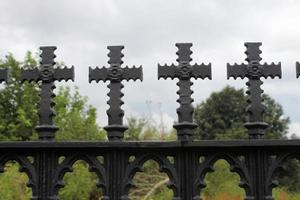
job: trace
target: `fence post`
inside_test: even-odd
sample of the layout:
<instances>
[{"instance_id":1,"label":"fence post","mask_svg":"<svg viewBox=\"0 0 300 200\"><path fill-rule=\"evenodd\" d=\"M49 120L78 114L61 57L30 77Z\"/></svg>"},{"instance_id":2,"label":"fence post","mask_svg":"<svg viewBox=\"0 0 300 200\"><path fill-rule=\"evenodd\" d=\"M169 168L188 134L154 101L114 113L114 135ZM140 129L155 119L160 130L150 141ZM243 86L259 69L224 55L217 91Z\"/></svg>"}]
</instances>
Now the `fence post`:
<instances>
[{"instance_id":1,"label":"fence post","mask_svg":"<svg viewBox=\"0 0 300 200\"><path fill-rule=\"evenodd\" d=\"M158 78L162 78L166 79L170 77L171 79L178 78L179 80L177 84L179 87L177 94L179 95L179 99L177 101L180 105L177 111L178 117L178 121L173 127L177 130L178 140L182 142L183 147L177 152L175 160L175 165L179 179L179 191L178 198L173 199L188 200L192 200L194 193L193 188L196 178L196 174L197 158L194 152L189 151L184 148L184 145L193 140L194 131L197 126L193 121L194 108L192 105L193 100L191 96L193 92L191 89L192 83L190 78L199 78L203 79L207 78L211 79L211 64L206 65L202 63L203 64L189 64L192 60L191 56L192 52L190 48L192 47L192 43L177 43L176 46L179 50L175 53L178 55L177 61L178 65L173 64L169 65L158 65Z\"/></svg>"},{"instance_id":2,"label":"fence post","mask_svg":"<svg viewBox=\"0 0 300 200\"><path fill-rule=\"evenodd\" d=\"M266 63L262 64L259 62L263 59L259 56L262 52L259 48L261 45L261 43L245 43L246 51L245 50L247 64L237 64L231 65L227 63L227 70L228 78L232 77L236 79L238 77L245 78L249 78L246 84L248 88L246 92L248 96L247 102L249 105L246 111L248 115L247 120L245 124L245 128L247 128L249 137L251 139L259 139L264 138L265 132L268 127L268 125L264 120L265 107L263 103L262 93L265 92L260 88L263 83L260 79L262 77L266 78L269 77L273 78L277 76L281 79L281 63L276 64L274 63L268 64ZM266 175L268 168L268 154L260 149L249 150L248 154L246 157L246 163L251 179L252 188L253 196L248 197L248 199L263 200L269 199L266 193Z\"/></svg>"},{"instance_id":3,"label":"fence post","mask_svg":"<svg viewBox=\"0 0 300 200\"><path fill-rule=\"evenodd\" d=\"M74 80L74 67L70 68L53 68L56 63L53 59L57 56L53 53L57 48L53 46L48 46L44 47L40 47L41 51L40 58L41 56L40 67L42 69L21 69L21 81L30 81L41 82L40 87L40 94L39 112L38 110L39 118L39 124L36 128L40 140L47 142L53 142L55 138L55 132L59 129L54 123L55 112L53 108L55 104L53 101L54 95L53 91L55 87L54 81L69 80ZM37 200L55 200L59 198L54 194L53 186L53 181L55 170L56 165L58 162L52 150L42 150L36 153L35 164L37 175L38 185L38 189Z\"/></svg>"}]
</instances>

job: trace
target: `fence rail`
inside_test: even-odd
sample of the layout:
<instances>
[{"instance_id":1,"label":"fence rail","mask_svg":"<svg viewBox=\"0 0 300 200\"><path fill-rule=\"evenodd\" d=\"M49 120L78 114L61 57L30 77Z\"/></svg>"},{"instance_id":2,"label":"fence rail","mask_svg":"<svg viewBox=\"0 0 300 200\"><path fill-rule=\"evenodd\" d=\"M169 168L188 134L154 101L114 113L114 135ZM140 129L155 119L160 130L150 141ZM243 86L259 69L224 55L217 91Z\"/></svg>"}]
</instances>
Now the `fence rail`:
<instances>
[{"instance_id":1,"label":"fence rail","mask_svg":"<svg viewBox=\"0 0 300 200\"><path fill-rule=\"evenodd\" d=\"M170 180L168 186L173 190L174 200L201 200L200 194L205 185L204 177L209 172L213 171L213 165L219 159L225 159L231 166L231 171L239 174L241 178L240 187L244 188L246 193L245 200L272 200L272 189L278 185L275 174L289 159L300 159L300 140L265 140L264 135L268 124L264 122L263 115L266 109L263 104L261 84L262 85L261 77L267 78L281 77L281 64L270 63L272 64L261 63L260 50L261 43L245 43L246 49L246 63L238 64L227 64L227 78L247 78L248 107L246 111L248 116L245 126L248 131L249 139L245 140L211 141L193 141L193 132L197 126L193 121L192 92L191 88L192 84L191 78L211 78L212 64L189 64L192 60L191 43L178 43L177 64L166 65L158 65L158 78L177 78L179 108L177 108L178 120L173 126L177 131L177 141L166 142L162 141L124 141L124 133L127 128L123 123L124 112L121 108L123 94L121 90L124 86L121 82L125 80L143 80L142 67L122 67L123 46L109 46L109 67L89 69L89 81L109 81L108 124L105 128L109 141L103 142L89 142L77 141L55 142L55 132L59 129L55 125L53 120L55 115L53 98L56 80L74 80L74 67L68 68L54 68L56 64L54 60L56 47L41 47L41 54L40 69L21 70L21 80L39 82L40 91L39 124L36 128L39 136L39 141L0 142L0 172L4 172L4 164L11 160L17 161L29 178L28 186L32 188L32 200L58 200L58 190L64 186L63 179L65 173L71 171L74 163L79 160L83 160L89 164L89 170L96 173L98 177L98 187L102 188L103 200L129 200L128 191L133 185L132 180L136 172L140 171L144 163L149 160L155 160L159 165L161 170L167 174ZM0 82L7 81L9 77L9 71L3 68L0 72ZM297 76L300 76L300 66L297 62L296 67Z\"/></svg>"}]
</instances>

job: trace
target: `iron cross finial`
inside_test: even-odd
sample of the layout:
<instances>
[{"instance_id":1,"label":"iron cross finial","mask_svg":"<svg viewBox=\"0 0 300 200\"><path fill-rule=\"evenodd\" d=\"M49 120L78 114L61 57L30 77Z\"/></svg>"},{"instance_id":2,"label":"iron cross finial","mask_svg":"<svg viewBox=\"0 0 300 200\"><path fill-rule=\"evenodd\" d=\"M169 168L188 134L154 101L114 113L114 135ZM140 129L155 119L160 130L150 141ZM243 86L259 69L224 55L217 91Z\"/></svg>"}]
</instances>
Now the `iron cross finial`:
<instances>
[{"instance_id":1,"label":"iron cross finial","mask_svg":"<svg viewBox=\"0 0 300 200\"><path fill-rule=\"evenodd\" d=\"M265 130L269 125L263 121L263 115L265 111L265 107L263 104L262 94L264 91L260 88L263 83L260 79L262 77L267 78L269 77L274 78L277 76L281 79L281 66L280 62L277 64L273 63L269 64L266 63L262 64L259 62L263 59L259 55L263 52L258 48L263 44L259 43L251 43L247 42L249 43L245 43L246 49L245 54L247 55L246 59L247 63L237 64L236 63L233 65L227 64L227 78L233 77L235 79L239 77L243 79L244 77L248 78L248 82L245 84L248 86L247 93L249 97L247 101L249 105L247 108L247 121L245 124L245 126L248 130L249 137L254 139L259 138L264 138Z\"/></svg>"},{"instance_id":2,"label":"iron cross finial","mask_svg":"<svg viewBox=\"0 0 300 200\"><path fill-rule=\"evenodd\" d=\"M125 130L128 128L123 125L123 120L124 112L121 108L121 105L124 103L121 98L125 95L120 90L125 86L121 83L123 79L124 80L134 80L143 79L142 68L141 66L137 68L134 65L132 68L126 67L122 68L121 65L123 64L122 57L124 56L122 53L122 49L124 49L124 46L108 46L109 52L108 54L110 67L96 68L95 69L89 68L89 82L95 80L96 82L103 81L103 82L110 81L108 87L110 90L108 94L109 98L108 102L107 102L110 107L107 111L108 119L108 126L104 127L108 134L108 140L119 140L123 139Z\"/></svg>"},{"instance_id":3,"label":"iron cross finial","mask_svg":"<svg viewBox=\"0 0 300 200\"><path fill-rule=\"evenodd\" d=\"M40 69L21 69L21 81L40 82L40 94L39 112L38 110L39 118L39 124L36 128L39 135L39 140L53 140L55 137L55 133L58 129L54 124L53 119L55 115L55 111L53 110L54 104L53 99L56 95L52 92L55 88L54 81L59 80L57 81L66 80L66 81L70 80L74 81L74 67L68 68L54 68L56 63L54 60L56 56L54 52L57 48L53 46L47 46L43 47L40 47L41 52L40 57L41 57L40 64Z\"/></svg>"},{"instance_id":4,"label":"iron cross finial","mask_svg":"<svg viewBox=\"0 0 300 200\"><path fill-rule=\"evenodd\" d=\"M178 63L178 65L173 64L169 65L162 65L158 64L158 79L162 78L166 79L170 77L171 79L178 78L179 80L177 84L179 87L177 94L179 95L179 99L177 101L181 106L177 109L178 119L178 123L174 124L174 128L177 130L178 138L179 140L184 141L192 140L193 131L197 126L193 121L193 115L194 109L192 105L193 99L191 98L192 92L191 87L193 84L190 79L195 77L195 79L199 78L203 79L207 77L207 78L211 79L211 64L206 65L202 63L203 64L195 64L191 65L190 63L192 60L191 56L192 52L190 48L192 47L192 43L177 43L176 46L179 50L175 53L179 56L176 60Z\"/></svg>"}]
</instances>

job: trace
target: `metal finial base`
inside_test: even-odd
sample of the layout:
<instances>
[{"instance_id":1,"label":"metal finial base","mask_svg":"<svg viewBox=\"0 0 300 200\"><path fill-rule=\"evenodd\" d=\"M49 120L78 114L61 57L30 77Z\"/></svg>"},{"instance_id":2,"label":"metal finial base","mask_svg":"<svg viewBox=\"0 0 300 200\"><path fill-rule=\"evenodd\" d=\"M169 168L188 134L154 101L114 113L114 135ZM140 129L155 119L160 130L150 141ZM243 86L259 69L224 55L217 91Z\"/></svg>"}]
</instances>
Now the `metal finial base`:
<instances>
[{"instance_id":1,"label":"metal finial base","mask_svg":"<svg viewBox=\"0 0 300 200\"><path fill-rule=\"evenodd\" d=\"M107 125L109 126L105 126L104 128L107 132L107 136L109 141L118 141L123 140L124 136L124 132L128 129L128 127L123 125Z\"/></svg>"}]
</instances>

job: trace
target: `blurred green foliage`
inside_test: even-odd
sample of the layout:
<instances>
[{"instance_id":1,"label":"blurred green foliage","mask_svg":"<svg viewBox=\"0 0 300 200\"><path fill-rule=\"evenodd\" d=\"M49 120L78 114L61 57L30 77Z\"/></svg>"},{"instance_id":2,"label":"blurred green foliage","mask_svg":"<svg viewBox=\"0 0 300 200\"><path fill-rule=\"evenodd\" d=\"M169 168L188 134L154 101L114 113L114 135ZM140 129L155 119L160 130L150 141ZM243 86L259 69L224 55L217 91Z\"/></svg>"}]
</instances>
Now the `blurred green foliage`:
<instances>
[{"instance_id":1,"label":"blurred green foliage","mask_svg":"<svg viewBox=\"0 0 300 200\"><path fill-rule=\"evenodd\" d=\"M239 174L230 172L230 165L226 161L221 159L217 161L214 165L214 169L215 171L206 175L205 180L207 187L203 189L202 193L202 197L205 199L217 199L220 193L221 194L226 194L228 198L233 199L243 199L244 196L245 198L245 192L242 188L238 187L240 180Z\"/></svg>"},{"instance_id":2,"label":"blurred green foliage","mask_svg":"<svg viewBox=\"0 0 300 200\"><path fill-rule=\"evenodd\" d=\"M34 128L37 124L38 117L37 112L37 104L39 99L38 94L38 90L35 84L26 82L23 85L20 80L20 71L21 67L28 68L29 66L36 67L37 63L30 52L28 52L24 60L25 61L20 62L15 59L11 53L7 55L4 60L0 60L0 68L8 68L10 71L10 77L7 83L4 83L4 87L0 91L0 140L27 140L31 138L35 131Z\"/></svg>"},{"instance_id":3,"label":"blurred green foliage","mask_svg":"<svg viewBox=\"0 0 300 200\"><path fill-rule=\"evenodd\" d=\"M65 188L61 189L59 193L59 197L63 200L96 200L100 199L101 195L101 190L96 187L97 181L97 176L95 173L91 173L88 171L88 167L86 163L82 161L78 161L73 165L73 169L74 171L72 173L68 173L65 175L64 180L67 185Z\"/></svg>"},{"instance_id":4,"label":"blurred green foliage","mask_svg":"<svg viewBox=\"0 0 300 200\"><path fill-rule=\"evenodd\" d=\"M6 172L4 173L0 173L0 200L29 200L32 194L31 189L26 186L28 179L27 175L25 173L21 173L18 171L20 166L19 165L19 164L14 161L13 161L6 163L4 171Z\"/></svg>"},{"instance_id":5,"label":"blurred green foliage","mask_svg":"<svg viewBox=\"0 0 300 200\"><path fill-rule=\"evenodd\" d=\"M246 119L246 113L245 111L248 105L247 102L247 97L243 89L237 89L227 86L220 91L212 93L207 99L196 106L194 115L194 119L198 126L195 135L195 139L243 139L248 137L246 130L244 127L244 123ZM290 121L289 117L285 116L283 110L282 106L268 95L267 94L263 94L264 103L266 107L266 111L264 115L264 120L270 125L266 132L266 138L273 139L285 139Z\"/></svg>"}]
</instances>

